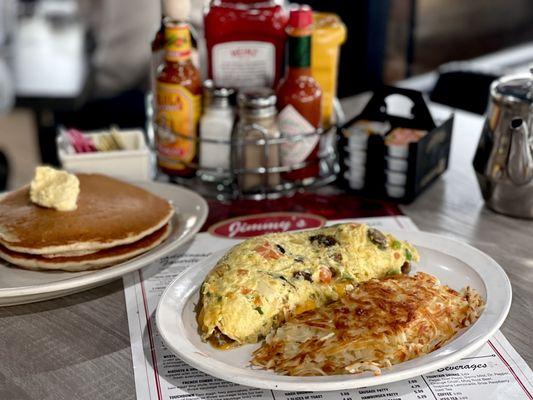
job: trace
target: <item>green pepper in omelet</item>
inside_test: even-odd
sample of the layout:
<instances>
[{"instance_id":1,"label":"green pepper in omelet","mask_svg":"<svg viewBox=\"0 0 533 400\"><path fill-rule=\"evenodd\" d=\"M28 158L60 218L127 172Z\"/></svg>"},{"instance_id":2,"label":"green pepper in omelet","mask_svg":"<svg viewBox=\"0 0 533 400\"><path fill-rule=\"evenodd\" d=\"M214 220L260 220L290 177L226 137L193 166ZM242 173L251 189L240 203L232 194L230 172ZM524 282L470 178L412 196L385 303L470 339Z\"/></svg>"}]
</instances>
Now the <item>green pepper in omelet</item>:
<instances>
[{"instance_id":1,"label":"green pepper in omelet","mask_svg":"<svg viewBox=\"0 0 533 400\"><path fill-rule=\"evenodd\" d=\"M407 272L412 261L418 261L418 253L413 246L390 235L362 224L349 223L313 230L290 233L273 233L249 239L231 248L220 260L206 278L201 288L200 299L197 310L197 318L202 338L217 347L224 349L260 341L273 329L277 327L289 317L319 307L336 300L360 282Z\"/></svg>"}]
</instances>

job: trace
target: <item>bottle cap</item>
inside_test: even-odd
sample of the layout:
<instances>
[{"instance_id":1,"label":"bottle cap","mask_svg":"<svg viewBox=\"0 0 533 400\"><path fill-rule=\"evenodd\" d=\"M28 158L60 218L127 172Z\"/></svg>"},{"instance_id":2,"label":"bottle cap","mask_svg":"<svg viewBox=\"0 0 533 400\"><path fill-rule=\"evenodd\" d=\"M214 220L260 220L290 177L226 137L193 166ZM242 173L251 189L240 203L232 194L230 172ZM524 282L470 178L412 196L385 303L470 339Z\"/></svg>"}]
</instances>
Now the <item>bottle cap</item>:
<instances>
[{"instance_id":1,"label":"bottle cap","mask_svg":"<svg viewBox=\"0 0 533 400\"><path fill-rule=\"evenodd\" d=\"M235 104L235 91L233 88L215 87L213 80L206 80L203 84L203 96L202 96L204 108L206 109L213 105L220 107L226 107Z\"/></svg>"},{"instance_id":2,"label":"bottle cap","mask_svg":"<svg viewBox=\"0 0 533 400\"><path fill-rule=\"evenodd\" d=\"M311 7L307 5L303 5L299 6L295 6L290 9L289 19L288 26L293 28L302 29L309 28L313 23L313 16Z\"/></svg>"},{"instance_id":3,"label":"bottle cap","mask_svg":"<svg viewBox=\"0 0 533 400\"><path fill-rule=\"evenodd\" d=\"M258 87L254 88L248 88L240 91L237 99L240 118L246 118L250 117L259 118L270 118L276 116L276 95L272 89L264 87Z\"/></svg>"},{"instance_id":4,"label":"bottle cap","mask_svg":"<svg viewBox=\"0 0 533 400\"><path fill-rule=\"evenodd\" d=\"M163 11L165 16L173 20L181 21L189 19L191 8L191 0L163 0Z\"/></svg>"},{"instance_id":5,"label":"bottle cap","mask_svg":"<svg viewBox=\"0 0 533 400\"><path fill-rule=\"evenodd\" d=\"M276 103L276 97L274 92L272 89L264 87L256 87L254 88L250 88L244 89L240 91L237 99L239 107L244 108L258 109L268 107L273 107Z\"/></svg>"}]
</instances>

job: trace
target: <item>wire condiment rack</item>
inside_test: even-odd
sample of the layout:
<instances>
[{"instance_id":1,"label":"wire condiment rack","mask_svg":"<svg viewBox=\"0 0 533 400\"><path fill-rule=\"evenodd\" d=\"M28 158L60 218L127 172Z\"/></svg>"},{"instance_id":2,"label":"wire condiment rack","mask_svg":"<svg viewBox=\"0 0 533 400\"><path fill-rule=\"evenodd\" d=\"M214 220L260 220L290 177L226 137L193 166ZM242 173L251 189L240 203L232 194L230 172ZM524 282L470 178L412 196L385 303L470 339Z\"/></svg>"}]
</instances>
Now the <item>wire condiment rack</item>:
<instances>
[{"instance_id":1,"label":"wire condiment rack","mask_svg":"<svg viewBox=\"0 0 533 400\"><path fill-rule=\"evenodd\" d=\"M335 180L340 170L336 145L337 125L345 119L340 104L336 100L335 107L337 123L326 129L318 129L312 132L296 135L284 135L282 131L280 136L275 138L268 136L266 131L260 126L253 126L255 132L259 133L260 137L256 139L240 138L233 137L228 140L186 136L175 132L168 132L167 128L158 125L152 117L152 134L148 136L154 150L155 142L154 137L162 130L174 135L182 140L194 142L195 148L200 149L202 144L207 144L221 146L229 146L231 155L229 168L211 168L203 166L197 162L184 162L185 166L197 170L194 176L185 178L159 173L159 179L167 179L171 182L190 188L205 197L221 200L244 199L252 199L256 200L273 199L291 195L296 192L327 185ZM316 141L321 144L316 158L289 165L271 165L270 158L273 148L276 152L283 146L306 140ZM297 181L281 179L280 183L274 185L270 183L272 177L298 171L317 163L319 172L316 176ZM259 147L263 159L259 161L260 166L253 168L247 168L240 165L239 156L252 147ZM260 183L251 190L245 190L240 182L247 177L256 177Z\"/></svg>"}]
</instances>

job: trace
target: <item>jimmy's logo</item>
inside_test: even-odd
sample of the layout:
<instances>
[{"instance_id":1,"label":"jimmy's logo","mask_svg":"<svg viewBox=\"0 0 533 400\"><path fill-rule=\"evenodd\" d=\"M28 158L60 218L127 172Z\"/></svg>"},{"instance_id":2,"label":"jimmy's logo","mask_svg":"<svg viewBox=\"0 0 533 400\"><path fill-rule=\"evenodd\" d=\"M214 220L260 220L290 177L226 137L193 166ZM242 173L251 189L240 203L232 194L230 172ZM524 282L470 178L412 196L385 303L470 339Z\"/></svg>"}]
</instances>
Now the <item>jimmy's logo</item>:
<instances>
[{"instance_id":1,"label":"jimmy's logo","mask_svg":"<svg viewBox=\"0 0 533 400\"><path fill-rule=\"evenodd\" d=\"M209 232L214 235L229 238L247 238L275 232L285 232L304 229L321 228L325 223L325 218L311 214L284 212L274 213L260 214L234 218L217 223L209 228Z\"/></svg>"}]
</instances>

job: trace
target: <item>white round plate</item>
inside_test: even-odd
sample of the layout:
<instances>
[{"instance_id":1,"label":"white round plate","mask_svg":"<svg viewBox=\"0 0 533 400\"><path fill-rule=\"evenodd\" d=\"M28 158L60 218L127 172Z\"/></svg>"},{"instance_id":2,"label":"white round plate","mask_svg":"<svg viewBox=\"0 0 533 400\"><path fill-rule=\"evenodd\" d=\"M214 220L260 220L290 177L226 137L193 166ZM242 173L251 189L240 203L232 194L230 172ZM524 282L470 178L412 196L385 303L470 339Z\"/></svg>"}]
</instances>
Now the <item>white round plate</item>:
<instances>
[{"instance_id":1,"label":"white round plate","mask_svg":"<svg viewBox=\"0 0 533 400\"><path fill-rule=\"evenodd\" d=\"M338 390L383 384L413 377L444 367L477 350L496 332L506 318L511 302L511 288L509 280L502 268L491 258L482 252L466 244L441 236L423 232L397 231L395 235L414 244L419 250L421 261L413 268L413 272L423 271L438 277L441 282L457 290L469 286L477 290L486 301L486 308L474 325L461 332L443 347L431 353L383 370L380 376L369 374L305 377L282 376L270 371L252 369L249 365L252 353L259 345L248 345L232 350L218 350L203 342L199 336L194 307L198 301L199 289L205 277L224 252L218 252L204 262L185 271L172 282L161 297L156 314L158 328L169 349L190 365L213 376L240 384L266 389L292 391L319 391Z\"/></svg>"},{"instance_id":2,"label":"white round plate","mask_svg":"<svg viewBox=\"0 0 533 400\"><path fill-rule=\"evenodd\" d=\"M172 202L176 212L172 220L172 230L168 238L161 244L149 251L125 262L109 267L94 271L74 272L50 271L33 271L16 268L0 259L0 306L29 303L54 298L81 291L104 284L123 275L136 270L153 262L166 255L191 239L200 230L206 219L208 212L208 206L203 198L191 191L175 185L153 182L135 182L134 184Z\"/></svg>"}]
</instances>

